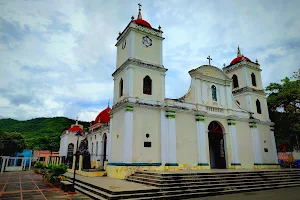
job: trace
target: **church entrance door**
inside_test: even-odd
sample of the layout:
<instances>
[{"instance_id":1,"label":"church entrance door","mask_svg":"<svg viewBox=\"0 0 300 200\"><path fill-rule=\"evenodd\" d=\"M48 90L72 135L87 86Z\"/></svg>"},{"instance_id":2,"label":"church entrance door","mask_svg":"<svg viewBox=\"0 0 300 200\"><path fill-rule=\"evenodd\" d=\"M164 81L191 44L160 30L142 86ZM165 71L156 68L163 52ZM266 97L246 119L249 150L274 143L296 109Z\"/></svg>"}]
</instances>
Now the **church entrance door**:
<instances>
[{"instance_id":1,"label":"church entrance door","mask_svg":"<svg viewBox=\"0 0 300 200\"><path fill-rule=\"evenodd\" d=\"M213 121L209 124L208 129L209 144L210 160L210 164L211 168L224 169L226 168L226 162L224 142L223 131L222 125L215 121Z\"/></svg>"}]
</instances>

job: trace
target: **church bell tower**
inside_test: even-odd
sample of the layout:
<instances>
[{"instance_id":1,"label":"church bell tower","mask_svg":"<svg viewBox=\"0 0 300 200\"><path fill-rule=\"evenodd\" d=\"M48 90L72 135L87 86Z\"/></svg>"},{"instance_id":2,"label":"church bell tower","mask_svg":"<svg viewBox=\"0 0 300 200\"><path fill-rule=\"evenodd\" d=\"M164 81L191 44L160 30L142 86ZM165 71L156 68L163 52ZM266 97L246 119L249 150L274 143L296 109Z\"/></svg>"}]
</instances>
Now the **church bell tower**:
<instances>
[{"instance_id":1,"label":"church bell tower","mask_svg":"<svg viewBox=\"0 0 300 200\"><path fill-rule=\"evenodd\" d=\"M264 92L262 84L261 71L260 65L257 60L253 62L242 54L241 53L239 46L237 52L237 57L232 60L229 66L224 66L223 70L232 80L232 89L233 95L235 99L240 106L242 108L250 112L253 117L260 119L269 121L269 116L266 98L266 94Z\"/></svg>"},{"instance_id":2,"label":"church bell tower","mask_svg":"<svg viewBox=\"0 0 300 200\"><path fill-rule=\"evenodd\" d=\"M114 105L125 98L131 97L141 99L159 101L163 101L165 97L164 87L165 73L168 70L163 67L163 60L162 43L164 39L162 36L162 31L160 25L157 30L151 26L147 21L143 20L141 10L141 4L139 4L139 12L136 20L132 15L131 20L125 29L119 33L116 44L117 50L116 70L113 74L114 80Z\"/></svg>"}]
</instances>

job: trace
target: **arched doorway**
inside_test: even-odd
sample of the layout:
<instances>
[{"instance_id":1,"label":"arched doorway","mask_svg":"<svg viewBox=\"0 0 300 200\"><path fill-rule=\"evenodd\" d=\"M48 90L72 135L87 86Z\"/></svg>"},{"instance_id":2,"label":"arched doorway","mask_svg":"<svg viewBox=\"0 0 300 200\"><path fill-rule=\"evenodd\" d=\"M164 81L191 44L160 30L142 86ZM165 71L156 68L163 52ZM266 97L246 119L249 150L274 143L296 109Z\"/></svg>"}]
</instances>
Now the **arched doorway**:
<instances>
[{"instance_id":1,"label":"arched doorway","mask_svg":"<svg viewBox=\"0 0 300 200\"><path fill-rule=\"evenodd\" d=\"M215 121L213 121L209 124L208 129L209 146L210 158L210 164L211 168L224 169L226 168L226 164L225 149L223 133L224 133L221 124Z\"/></svg>"},{"instance_id":2,"label":"arched doorway","mask_svg":"<svg viewBox=\"0 0 300 200\"><path fill-rule=\"evenodd\" d=\"M104 164L107 158L107 154L106 156L107 152L107 136L105 132L102 139L103 144L102 142L102 145L103 149L102 150L103 154L102 152L103 157L102 162L102 166L104 166Z\"/></svg>"}]
</instances>

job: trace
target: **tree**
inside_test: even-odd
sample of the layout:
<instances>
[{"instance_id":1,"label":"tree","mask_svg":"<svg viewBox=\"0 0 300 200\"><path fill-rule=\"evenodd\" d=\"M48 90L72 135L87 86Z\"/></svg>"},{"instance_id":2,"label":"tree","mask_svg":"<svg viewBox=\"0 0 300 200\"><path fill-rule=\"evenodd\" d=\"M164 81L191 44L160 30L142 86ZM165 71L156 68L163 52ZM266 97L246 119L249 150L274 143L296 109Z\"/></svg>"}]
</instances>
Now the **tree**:
<instances>
[{"instance_id":1,"label":"tree","mask_svg":"<svg viewBox=\"0 0 300 200\"><path fill-rule=\"evenodd\" d=\"M300 129L300 69L290 78L286 77L280 81L282 83L271 83L265 88L268 93L268 98L267 98L270 115L271 120L275 122L275 132L277 143L287 144L290 150L296 147L299 149Z\"/></svg>"},{"instance_id":2,"label":"tree","mask_svg":"<svg viewBox=\"0 0 300 200\"><path fill-rule=\"evenodd\" d=\"M19 152L21 153L25 147L25 143L24 139L21 134L16 132L10 133L2 133L4 132L0 133L0 155L3 156L10 156L14 154L15 152Z\"/></svg>"}]
</instances>

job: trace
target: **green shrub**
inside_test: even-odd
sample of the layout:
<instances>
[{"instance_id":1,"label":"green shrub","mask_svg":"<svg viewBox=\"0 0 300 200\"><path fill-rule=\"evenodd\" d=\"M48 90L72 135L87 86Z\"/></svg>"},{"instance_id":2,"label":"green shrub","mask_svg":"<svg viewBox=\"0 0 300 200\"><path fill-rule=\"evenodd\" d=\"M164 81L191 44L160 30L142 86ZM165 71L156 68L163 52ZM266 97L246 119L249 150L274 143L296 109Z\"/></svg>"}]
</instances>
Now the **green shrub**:
<instances>
[{"instance_id":1,"label":"green shrub","mask_svg":"<svg viewBox=\"0 0 300 200\"><path fill-rule=\"evenodd\" d=\"M55 176L59 176L67 172L67 168L69 168L65 165L63 164L59 164L61 165L53 166L52 171L54 175Z\"/></svg>"},{"instance_id":2,"label":"green shrub","mask_svg":"<svg viewBox=\"0 0 300 200\"><path fill-rule=\"evenodd\" d=\"M34 164L34 168L37 169L41 169L45 167L45 164L42 162L38 161Z\"/></svg>"}]
</instances>

